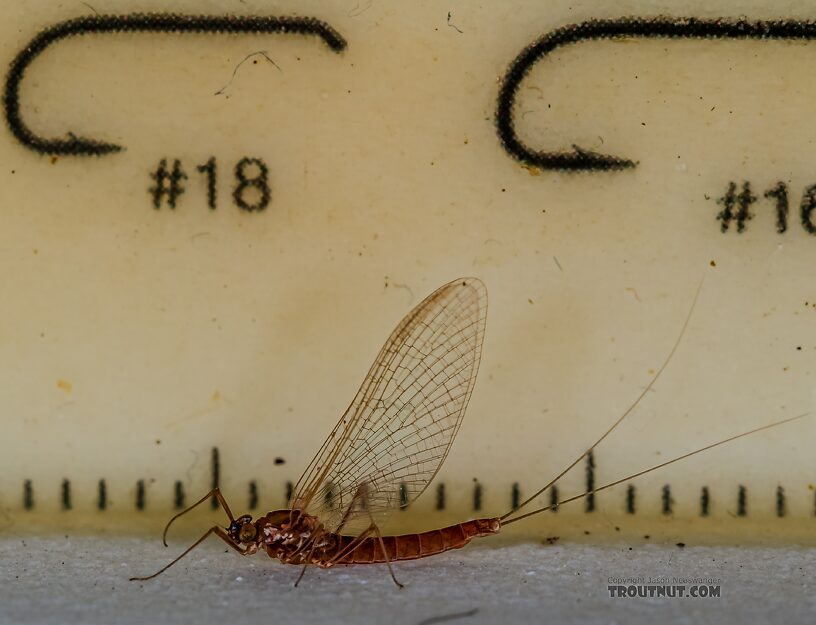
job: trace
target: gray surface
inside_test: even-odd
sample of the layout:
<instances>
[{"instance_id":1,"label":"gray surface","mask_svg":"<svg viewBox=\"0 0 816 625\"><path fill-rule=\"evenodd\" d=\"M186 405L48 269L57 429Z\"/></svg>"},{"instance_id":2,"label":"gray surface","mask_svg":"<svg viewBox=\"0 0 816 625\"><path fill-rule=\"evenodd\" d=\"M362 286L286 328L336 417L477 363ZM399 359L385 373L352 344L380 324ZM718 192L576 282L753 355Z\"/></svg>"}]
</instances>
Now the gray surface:
<instances>
[{"instance_id":1,"label":"gray surface","mask_svg":"<svg viewBox=\"0 0 816 625\"><path fill-rule=\"evenodd\" d=\"M476 615L446 622L458 623L679 623L814 622L816 616L813 575L816 549L677 547L673 545L611 545L559 544L554 546L482 544L428 559L397 564L397 575L407 585L403 591L396 588L381 565L308 571L300 587L291 587L299 568L283 566L264 555L243 558L211 541L184 561L152 582L127 582L127 576L153 572L181 549L180 542L165 550L157 540L105 537L7 538L0 540L0 623L230 623L298 623L375 623L416 625L430 617L477 609ZM607 591L609 575L660 575L711 576L723 578L721 599L611 599Z\"/></svg>"}]
</instances>

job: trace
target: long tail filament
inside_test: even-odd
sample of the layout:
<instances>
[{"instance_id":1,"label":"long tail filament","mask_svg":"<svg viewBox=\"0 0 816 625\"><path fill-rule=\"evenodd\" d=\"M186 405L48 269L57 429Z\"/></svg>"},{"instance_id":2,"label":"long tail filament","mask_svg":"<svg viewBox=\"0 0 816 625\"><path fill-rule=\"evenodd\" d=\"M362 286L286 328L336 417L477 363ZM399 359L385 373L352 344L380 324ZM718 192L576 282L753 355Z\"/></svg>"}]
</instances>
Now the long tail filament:
<instances>
[{"instance_id":1,"label":"long tail filament","mask_svg":"<svg viewBox=\"0 0 816 625\"><path fill-rule=\"evenodd\" d=\"M599 491L607 489L653 471L700 453L746 436L766 430L801 419L809 415L811 413L804 413L799 415L765 425L727 438L698 449L651 467L577 495L572 496L545 507L540 508L506 521L502 520L502 525L506 525L540 513L569 502L577 500Z\"/></svg>"}]
</instances>

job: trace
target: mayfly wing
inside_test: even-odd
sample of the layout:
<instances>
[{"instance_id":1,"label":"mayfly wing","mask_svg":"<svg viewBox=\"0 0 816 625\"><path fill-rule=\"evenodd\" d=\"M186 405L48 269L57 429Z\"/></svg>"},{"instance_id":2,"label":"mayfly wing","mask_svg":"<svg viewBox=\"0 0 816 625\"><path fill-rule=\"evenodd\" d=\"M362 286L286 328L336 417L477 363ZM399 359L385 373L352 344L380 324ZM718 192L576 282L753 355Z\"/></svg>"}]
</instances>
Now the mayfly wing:
<instances>
[{"instance_id":1,"label":"mayfly wing","mask_svg":"<svg viewBox=\"0 0 816 625\"><path fill-rule=\"evenodd\" d=\"M485 329L487 296L483 282L474 278L461 278L440 287L414 308L393 331L379 353L355 397L294 488L290 506L316 515L328 530L354 525L354 521L390 511L419 497L437 473L461 424L477 375Z\"/></svg>"}]
</instances>

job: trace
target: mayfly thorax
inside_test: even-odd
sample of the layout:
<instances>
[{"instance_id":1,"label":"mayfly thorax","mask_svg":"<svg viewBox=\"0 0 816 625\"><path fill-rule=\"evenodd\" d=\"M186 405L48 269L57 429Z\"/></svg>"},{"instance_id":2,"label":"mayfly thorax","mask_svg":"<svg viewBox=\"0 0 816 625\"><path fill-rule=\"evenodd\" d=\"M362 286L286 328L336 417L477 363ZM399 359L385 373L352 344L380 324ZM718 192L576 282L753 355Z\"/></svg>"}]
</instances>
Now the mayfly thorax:
<instances>
[{"instance_id":1,"label":"mayfly thorax","mask_svg":"<svg viewBox=\"0 0 816 625\"><path fill-rule=\"evenodd\" d=\"M669 355L645 389L603 435L565 469L517 507L501 516L471 520L427 532L395 536L382 536L376 519L419 496L429 485L445 460L465 413L478 372L487 314L487 290L477 278L462 278L440 287L414 308L393 331L379 353L354 399L296 484L288 509L274 511L254 520L248 514L235 518L218 487L172 518L164 530L163 541L172 522L214 495L231 521L225 529L215 525L184 552L152 576L130 578L147 581L165 571L213 533L242 555L250 555L262 550L285 564L303 565L296 586L309 564L326 569L338 565L385 563L397 584L390 562L426 557L464 546L475 538L498 534L503 526L551 509L552 505L524 512L525 508L584 458L620 424L657 381L676 350L688 324L694 304ZM561 500L553 505L561 505L616 485L730 441L798 419L799 415L721 440L623 478Z\"/></svg>"}]
</instances>

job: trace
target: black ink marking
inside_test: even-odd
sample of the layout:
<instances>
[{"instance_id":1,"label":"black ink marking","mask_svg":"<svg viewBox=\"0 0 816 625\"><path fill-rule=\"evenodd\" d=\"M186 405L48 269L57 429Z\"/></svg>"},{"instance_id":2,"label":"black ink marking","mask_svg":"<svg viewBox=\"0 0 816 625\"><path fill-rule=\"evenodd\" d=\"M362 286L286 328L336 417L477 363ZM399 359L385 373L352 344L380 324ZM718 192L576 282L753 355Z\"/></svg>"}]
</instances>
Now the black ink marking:
<instances>
[{"instance_id":1,"label":"black ink marking","mask_svg":"<svg viewBox=\"0 0 816 625\"><path fill-rule=\"evenodd\" d=\"M238 182L233 193L234 201L239 208L248 212L264 210L268 206L271 196L271 190L268 183L268 167L261 159L245 157L235 165L235 176ZM246 190L255 188L260 196L255 203L248 203L244 197ZM258 169L258 173L252 178L247 178L246 169L253 166Z\"/></svg>"},{"instance_id":2,"label":"black ink marking","mask_svg":"<svg viewBox=\"0 0 816 625\"><path fill-rule=\"evenodd\" d=\"M721 221L721 232L726 233L734 214L734 206L736 202L736 183L730 182L725 195L715 201L724 208L717 214L716 219Z\"/></svg>"},{"instance_id":3,"label":"black ink marking","mask_svg":"<svg viewBox=\"0 0 816 625\"><path fill-rule=\"evenodd\" d=\"M408 493L406 485L404 483L400 483L399 488L399 496L400 502L399 506L401 510L407 509L409 503L408 498Z\"/></svg>"},{"instance_id":4,"label":"black ink marking","mask_svg":"<svg viewBox=\"0 0 816 625\"><path fill-rule=\"evenodd\" d=\"M626 512L629 514L635 514L636 509L635 506L635 486L630 484L627 489L626 498Z\"/></svg>"},{"instance_id":5,"label":"black ink marking","mask_svg":"<svg viewBox=\"0 0 816 625\"><path fill-rule=\"evenodd\" d=\"M674 503L669 485L664 485L662 489L661 495L662 505L662 513L665 515L672 515L673 503Z\"/></svg>"},{"instance_id":6,"label":"black ink marking","mask_svg":"<svg viewBox=\"0 0 816 625\"><path fill-rule=\"evenodd\" d=\"M97 506L100 511L106 511L108 502L107 499L107 490L106 483L104 479L100 479L98 483L98 497Z\"/></svg>"},{"instance_id":7,"label":"black ink marking","mask_svg":"<svg viewBox=\"0 0 816 625\"><path fill-rule=\"evenodd\" d=\"M736 191L736 183L730 182L727 190L724 196L716 200L723 208L717 215L717 220L721 221L721 232L727 232L732 220L736 219L738 233L742 233L745 229L747 221L754 217L749 208L758 199L752 194L749 181L745 181L742 185L742 190L737 196Z\"/></svg>"},{"instance_id":8,"label":"black ink marking","mask_svg":"<svg viewBox=\"0 0 816 625\"><path fill-rule=\"evenodd\" d=\"M232 83L240 67L251 58L255 56L261 56L274 66L280 71L282 71L275 61L269 57L267 51L256 51L248 55L235 66L232 76L226 85L213 94L217 96L223 94Z\"/></svg>"},{"instance_id":9,"label":"black ink marking","mask_svg":"<svg viewBox=\"0 0 816 625\"><path fill-rule=\"evenodd\" d=\"M290 481L286 481L286 501L288 502L292 502L294 484Z\"/></svg>"},{"instance_id":10,"label":"black ink marking","mask_svg":"<svg viewBox=\"0 0 816 625\"><path fill-rule=\"evenodd\" d=\"M23 486L23 506L25 510L32 510L34 506L33 485L31 479L25 479Z\"/></svg>"},{"instance_id":11,"label":"black ink marking","mask_svg":"<svg viewBox=\"0 0 816 625\"><path fill-rule=\"evenodd\" d=\"M274 464L277 465L281 465L285 464L285 459L281 457L276 457L274 460Z\"/></svg>"},{"instance_id":12,"label":"black ink marking","mask_svg":"<svg viewBox=\"0 0 816 625\"><path fill-rule=\"evenodd\" d=\"M473 496L473 507L474 511L480 511L482 506L482 486L477 481L474 485Z\"/></svg>"},{"instance_id":13,"label":"black ink marking","mask_svg":"<svg viewBox=\"0 0 816 625\"><path fill-rule=\"evenodd\" d=\"M167 170L167 159L161 159L159 166L156 171L149 175L155 181L155 185L149 189L153 202L154 209L159 210L162 204L162 200L166 195L168 207L172 209L176 208L178 197L186 191L180 182L188 177L184 172L178 159L174 160L172 169L169 173Z\"/></svg>"},{"instance_id":14,"label":"black ink marking","mask_svg":"<svg viewBox=\"0 0 816 625\"><path fill-rule=\"evenodd\" d=\"M254 480L249 482L249 495L248 506L251 511L257 509L259 496L257 484Z\"/></svg>"},{"instance_id":15,"label":"black ink marking","mask_svg":"<svg viewBox=\"0 0 816 625\"><path fill-rule=\"evenodd\" d=\"M133 14L88 16L60 22L44 29L25 45L12 62L6 79L3 97L7 123L14 136L26 147L42 154L61 155L90 155L99 156L120 151L123 146L76 136L69 131L64 139L47 139L36 134L25 124L20 113L20 87L29 65L47 48L64 39L78 35L128 32L135 33L262 34L290 34L313 35L321 38L332 51L340 53L347 45L345 39L333 28L326 23L311 17L298 17L185 15L168 13L158 14Z\"/></svg>"},{"instance_id":16,"label":"black ink marking","mask_svg":"<svg viewBox=\"0 0 816 625\"><path fill-rule=\"evenodd\" d=\"M753 214L750 210L750 206L757 201L757 197L752 194L750 188L750 183L746 181L743 184L742 190L737 199L739 208L736 216L737 222L737 230L739 234L745 230L745 222L753 218Z\"/></svg>"},{"instance_id":17,"label":"black ink marking","mask_svg":"<svg viewBox=\"0 0 816 625\"><path fill-rule=\"evenodd\" d=\"M71 493L71 485L69 479L63 479L61 487L61 494L62 510L69 510L72 508Z\"/></svg>"},{"instance_id":18,"label":"black ink marking","mask_svg":"<svg viewBox=\"0 0 816 625\"><path fill-rule=\"evenodd\" d=\"M444 483L440 483L437 487L436 492L436 510L441 511L445 509L446 502L445 497L445 488Z\"/></svg>"},{"instance_id":19,"label":"black ink marking","mask_svg":"<svg viewBox=\"0 0 816 625\"><path fill-rule=\"evenodd\" d=\"M586 466L586 491L589 493L586 497L585 506L585 510L587 513L595 511L595 495L594 491L595 483L595 470L594 453L590 451L587 455Z\"/></svg>"},{"instance_id":20,"label":"black ink marking","mask_svg":"<svg viewBox=\"0 0 816 625\"><path fill-rule=\"evenodd\" d=\"M218 447L213 447L211 451L211 488L215 489L220 487L220 453ZM220 505L217 498L214 495L211 499L211 507L213 510L218 509L219 505Z\"/></svg>"},{"instance_id":21,"label":"black ink marking","mask_svg":"<svg viewBox=\"0 0 816 625\"><path fill-rule=\"evenodd\" d=\"M747 492L744 486L740 485L738 492L738 506L737 515L741 517L747 516Z\"/></svg>"},{"instance_id":22,"label":"black ink marking","mask_svg":"<svg viewBox=\"0 0 816 625\"><path fill-rule=\"evenodd\" d=\"M776 200L776 222L777 232L781 234L786 232L787 228L789 207L788 188L785 182L779 181L774 187L770 189L763 195L767 198Z\"/></svg>"},{"instance_id":23,"label":"black ink marking","mask_svg":"<svg viewBox=\"0 0 816 625\"><path fill-rule=\"evenodd\" d=\"M143 479L137 480L136 489L135 505L136 509L141 511L145 509L146 503L146 498L145 483Z\"/></svg>"},{"instance_id":24,"label":"black ink marking","mask_svg":"<svg viewBox=\"0 0 816 625\"><path fill-rule=\"evenodd\" d=\"M211 157L205 164L197 166L197 170L201 173L205 174L207 179L207 187L208 207L212 210L216 209L217 196L216 194L217 172L217 166L215 157ZM156 202L154 197L154 207Z\"/></svg>"},{"instance_id":25,"label":"black ink marking","mask_svg":"<svg viewBox=\"0 0 816 625\"><path fill-rule=\"evenodd\" d=\"M186 499L183 483L179 480L176 480L174 487L174 507L177 509L182 509L186 507L185 505Z\"/></svg>"},{"instance_id":26,"label":"black ink marking","mask_svg":"<svg viewBox=\"0 0 816 625\"><path fill-rule=\"evenodd\" d=\"M518 482L514 482L512 486L511 497L511 504L512 510L518 509L520 502L520 488Z\"/></svg>"},{"instance_id":27,"label":"black ink marking","mask_svg":"<svg viewBox=\"0 0 816 625\"><path fill-rule=\"evenodd\" d=\"M550 509L553 513L558 511L559 492L557 486L552 486L550 492Z\"/></svg>"},{"instance_id":28,"label":"black ink marking","mask_svg":"<svg viewBox=\"0 0 816 625\"><path fill-rule=\"evenodd\" d=\"M812 185L806 188L801 201L800 210L801 223L806 232L812 235L816 235L816 225L812 220L812 214L815 209L816 211L816 185Z\"/></svg>"},{"instance_id":29,"label":"black ink marking","mask_svg":"<svg viewBox=\"0 0 816 625\"><path fill-rule=\"evenodd\" d=\"M700 516L705 517L709 515L710 497L708 487L702 487L701 491L700 504Z\"/></svg>"},{"instance_id":30,"label":"black ink marking","mask_svg":"<svg viewBox=\"0 0 816 625\"><path fill-rule=\"evenodd\" d=\"M784 489L782 486L778 486L776 492L776 513L779 518L786 516L786 499Z\"/></svg>"},{"instance_id":31,"label":"black ink marking","mask_svg":"<svg viewBox=\"0 0 816 625\"><path fill-rule=\"evenodd\" d=\"M524 49L509 66L501 84L495 117L498 135L505 150L523 164L547 170L586 171L620 170L636 167L636 161L585 150L573 145L573 151L538 151L531 148L520 139L515 130L514 105L521 83L535 64L558 48L586 41L629 38L709 39L816 40L816 22L797 20L758 21L661 17L648 18L625 17L611 20L592 20L559 28L548 33Z\"/></svg>"}]
</instances>

